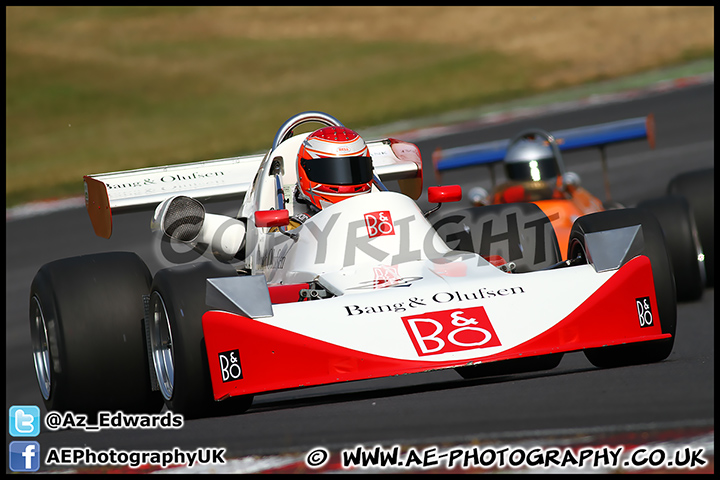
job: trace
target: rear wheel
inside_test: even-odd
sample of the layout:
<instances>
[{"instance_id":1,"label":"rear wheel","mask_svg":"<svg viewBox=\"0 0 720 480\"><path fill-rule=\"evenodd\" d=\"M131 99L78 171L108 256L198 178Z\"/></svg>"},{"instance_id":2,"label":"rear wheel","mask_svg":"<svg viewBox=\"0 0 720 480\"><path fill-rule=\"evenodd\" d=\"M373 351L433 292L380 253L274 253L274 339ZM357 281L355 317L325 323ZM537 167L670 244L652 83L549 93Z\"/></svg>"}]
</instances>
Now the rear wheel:
<instances>
[{"instance_id":1,"label":"rear wheel","mask_svg":"<svg viewBox=\"0 0 720 480\"><path fill-rule=\"evenodd\" d=\"M667 194L682 196L687 200L694 218L705 259L706 275L706 283L708 287L714 286L714 168L710 168L681 174L673 178L668 186Z\"/></svg>"},{"instance_id":2,"label":"rear wheel","mask_svg":"<svg viewBox=\"0 0 720 480\"><path fill-rule=\"evenodd\" d=\"M658 220L662 228L667 249L672 261L678 301L693 301L701 298L706 284L706 275L703 251L699 241L697 228L692 214L685 198L678 196L666 196L641 202L636 206L650 211Z\"/></svg>"},{"instance_id":3,"label":"rear wheel","mask_svg":"<svg viewBox=\"0 0 720 480\"><path fill-rule=\"evenodd\" d=\"M112 411L119 410L129 413L156 413L162 409L162 397L151 389L149 364L143 325L144 312L143 295L149 294L151 275L144 262L134 253L115 252L68 258L48 263L39 270L32 283L30 297L30 322L34 364L39 387L47 409L92 414L102 410Z\"/></svg>"},{"instance_id":4,"label":"rear wheel","mask_svg":"<svg viewBox=\"0 0 720 480\"><path fill-rule=\"evenodd\" d=\"M164 269L158 272L153 281L150 303L151 316L150 339L153 364L162 395L169 410L182 414L187 418L195 418L226 415L241 413L249 408L253 400L252 396L235 397L218 402L214 400L201 320L204 313L209 310L205 302L206 282L208 278L228 277L238 275L233 266L218 263L205 262Z\"/></svg>"},{"instance_id":5,"label":"rear wheel","mask_svg":"<svg viewBox=\"0 0 720 480\"><path fill-rule=\"evenodd\" d=\"M589 361L597 367L610 367L662 361L669 356L673 348L676 328L676 294L671 262L666 249L662 230L658 221L650 212L640 209L630 208L595 213L578 218L575 222L571 231L568 249L568 259L588 263L585 247L585 235L590 233L616 229L630 226L641 225L642 229L644 245L643 255L647 256L651 262L658 313L663 332L672 334L671 338L649 342L637 343L589 349L584 352Z\"/></svg>"}]
</instances>

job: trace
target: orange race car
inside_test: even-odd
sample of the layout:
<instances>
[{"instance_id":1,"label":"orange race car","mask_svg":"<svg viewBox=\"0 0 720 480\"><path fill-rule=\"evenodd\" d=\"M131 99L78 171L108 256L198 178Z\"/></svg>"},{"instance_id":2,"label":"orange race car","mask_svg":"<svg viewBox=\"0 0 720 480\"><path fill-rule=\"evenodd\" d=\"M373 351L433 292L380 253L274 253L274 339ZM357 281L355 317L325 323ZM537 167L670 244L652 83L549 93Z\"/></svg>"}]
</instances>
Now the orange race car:
<instances>
[{"instance_id":1,"label":"orange race car","mask_svg":"<svg viewBox=\"0 0 720 480\"><path fill-rule=\"evenodd\" d=\"M436 150L432 157L437 178L445 171L479 165L488 166L491 174L492 192L478 186L469 190L470 201L475 206L515 203L533 203L540 207L551 221L556 233L561 251L567 261L568 241L573 223L578 217L609 209L624 208L611 198L607 172L606 145L626 141L647 139L650 147L654 148L654 118L649 116L559 131L552 133L535 128L522 131L512 139L489 142L444 150ZM701 297L704 289L708 284L705 256L691 206L685 197L676 194L641 202L638 206L652 211L661 224L672 260L675 274L678 300L695 300ZM606 201L602 201L581 186L579 176L565 169L561 151L581 149L595 147L600 148L606 195ZM502 162L506 180L498 185L493 167ZM703 188L712 192L712 185Z\"/></svg>"}]
</instances>

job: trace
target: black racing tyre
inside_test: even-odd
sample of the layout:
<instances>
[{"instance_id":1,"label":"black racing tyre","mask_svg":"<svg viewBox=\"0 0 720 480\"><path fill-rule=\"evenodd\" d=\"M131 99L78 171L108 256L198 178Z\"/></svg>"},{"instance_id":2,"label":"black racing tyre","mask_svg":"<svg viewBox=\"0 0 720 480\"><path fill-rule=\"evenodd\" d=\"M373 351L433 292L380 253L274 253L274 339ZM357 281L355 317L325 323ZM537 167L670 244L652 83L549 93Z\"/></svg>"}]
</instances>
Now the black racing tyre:
<instances>
[{"instance_id":1,"label":"black racing tyre","mask_svg":"<svg viewBox=\"0 0 720 480\"><path fill-rule=\"evenodd\" d=\"M54 261L41 267L32 281L30 296L30 327L36 376L47 410L70 411L92 415L99 411L122 411L128 413L158 413L163 407L162 397L151 389L149 364L143 322L144 315L143 296L150 292L151 275L146 265L136 254L127 252L113 252L75 257Z\"/></svg>"},{"instance_id":2,"label":"black racing tyre","mask_svg":"<svg viewBox=\"0 0 720 480\"><path fill-rule=\"evenodd\" d=\"M556 353L548 355L533 357L513 359L468 366L454 368L465 379L472 379L490 376L505 375L534 372L553 369L558 366L563 357L563 353Z\"/></svg>"},{"instance_id":3,"label":"black racing tyre","mask_svg":"<svg viewBox=\"0 0 720 480\"><path fill-rule=\"evenodd\" d=\"M706 275L704 257L693 215L685 198L672 195L644 201L639 203L636 207L648 210L658 219L663 231L666 246L671 258L675 278L677 301L694 301L701 298L706 284Z\"/></svg>"},{"instance_id":4,"label":"black racing tyre","mask_svg":"<svg viewBox=\"0 0 720 480\"><path fill-rule=\"evenodd\" d=\"M714 286L714 167L685 173L674 177L668 184L667 194L682 196L687 200L694 217L705 259L706 275L706 284L709 288Z\"/></svg>"},{"instance_id":5,"label":"black racing tyre","mask_svg":"<svg viewBox=\"0 0 720 480\"><path fill-rule=\"evenodd\" d=\"M228 277L238 275L233 266L216 262L202 262L159 270L154 277L150 302L151 319L150 334L151 353L154 369L165 404L169 410L181 414L187 419L227 415L242 413L250 407L253 399L252 395L231 398L218 402L214 400L201 320L203 314L210 309L205 303L206 289L206 279L211 278Z\"/></svg>"},{"instance_id":6,"label":"black racing tyre","mask_svg":"<svg viewBox=\"0 0 720 480\"><path fill-rule=\"evenodd\" d=\"M498 255L515 264L514 273L538 271L556 264L562 260L556 234L549 219L537 205L529 203L512 203L468 208L455 211L439 218L430 219L435 229L448 245L456 250L477 253L482 256ZM562 353L543 356L501 361L456 368L457 372L464 378L468 379L494 375L499 375L547 370L557 366L563 357Z\"/></svg>"},{"instance_id":7,"label":"black racing tyre","mask_svg":"<svg viewBox=\"0 0 720 480\"><path fill-rule=\"evenodd\" d=\"M641 225L644 243L643 252L651 261L659 319L663 333L670 333L672 338L654 341L588 349L583 352L592 364L601 368L656 362L666 359L670 354L674 345L677 315L675 285L671 261L667 252L661 226L655 217L648 211L635 208L629 208L595 213L580 217L575 221L569 238L568 259L580 259L588 262L584 249L584 238L586 234L637 225Z\"/></svg>"},{"instance_id":8,"label":"black racing tyre","mask_svg":"<svg viewBox=\"0 0 720 480\"><path fill-rule=\"evenodd\" d=\"M511 203L461 209L442 216L437 215L429 219L434 228L449 247L456 250L476 253L483 256L499 255L509 262L515 263L516 267L514 272L519 273L542 270L556 264L562 260L556 234L549 219L537 205L529 203Z\"/></svg>"}]
</instances>

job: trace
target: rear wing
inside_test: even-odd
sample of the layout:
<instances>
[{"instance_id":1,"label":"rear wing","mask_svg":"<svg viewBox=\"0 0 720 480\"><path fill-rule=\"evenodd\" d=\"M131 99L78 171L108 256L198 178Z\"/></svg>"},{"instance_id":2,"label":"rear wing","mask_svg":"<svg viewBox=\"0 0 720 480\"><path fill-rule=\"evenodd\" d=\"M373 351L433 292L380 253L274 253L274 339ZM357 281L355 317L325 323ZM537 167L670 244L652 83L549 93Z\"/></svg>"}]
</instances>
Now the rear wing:
<instances>
[{"instance_id":1,"label":"rear wing","mask_svg":"<svg viewBox=\"0 0 720 480\"><path fill-rule=\"evenodd\" d=\"M605 156L604 147L609 144L643 139L647 138L651 148L655 147L654 116L650 114L645 117L641 117L589 126L549 132L555 139L560 151L567 151L595 147L600 148L603 158L603 167L605 168ZM443 172L456 169L484 165L491 166L502 161L511 140L506 139L441 150L437 149L433 154L433 164L438 183Z\"/></svg>"},{"instance_id":2,"label":"rear wing","mask_svg":"<svg viewBox=\"0 0 720 480\"><path fill-rule=\"evenodd\" d=\"M242 198L251 187L256 175L266 158L266 154L252 155L108 173L88 175L84 177L86 207L96 234L104 238L110 238L112 231L112 218L114 214L132 211L153 209L164 200L174 195L186 195L202 201ZM366 142L372 156L375 173L382 181L398 180L402 192L417 198L422 187L422 167L419 154L416 159L412 153L414 145L389 139Z\"/></svg>"}]
</instances>

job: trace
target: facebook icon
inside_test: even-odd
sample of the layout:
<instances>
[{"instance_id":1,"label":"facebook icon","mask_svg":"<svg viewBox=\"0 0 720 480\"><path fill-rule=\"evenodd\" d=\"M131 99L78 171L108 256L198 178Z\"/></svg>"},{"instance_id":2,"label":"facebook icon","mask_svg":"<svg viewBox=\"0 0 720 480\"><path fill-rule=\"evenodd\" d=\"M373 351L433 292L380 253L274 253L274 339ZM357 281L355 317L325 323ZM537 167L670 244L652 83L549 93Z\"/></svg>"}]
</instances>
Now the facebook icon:
<instances>
[{"instance_id":1,"label":"facebook icon","mask_svg":"<svg viewBox=\"0 0 720 480\"><path fill-rule=\"evenodd\" d=\"M9 447L9 467L11 471L18 472L33 472L39 470L40 464L40 446L38 442L32 441L12 441Z\"/></svg>"}]
</instances>

